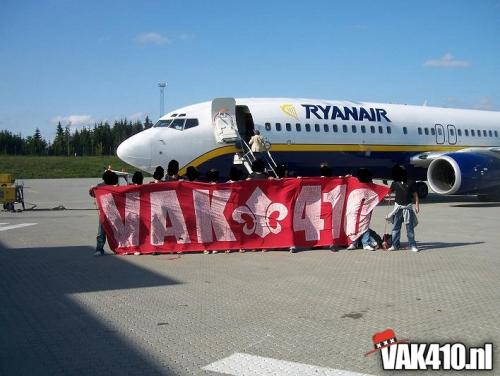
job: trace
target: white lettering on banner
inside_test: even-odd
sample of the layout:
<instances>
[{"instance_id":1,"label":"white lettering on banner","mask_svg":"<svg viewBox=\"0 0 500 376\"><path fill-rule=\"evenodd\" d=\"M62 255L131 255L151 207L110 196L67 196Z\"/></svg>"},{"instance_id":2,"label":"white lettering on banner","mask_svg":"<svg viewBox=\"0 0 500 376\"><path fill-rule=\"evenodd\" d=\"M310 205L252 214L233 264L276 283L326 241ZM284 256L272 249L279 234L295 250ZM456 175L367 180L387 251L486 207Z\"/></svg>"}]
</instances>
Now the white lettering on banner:
<instances>
[{"instance_id":1,"label":"white lettering on banner","mask_svg":"<svg viewBox=\"0 0 500 376\"><path fill-rule=\"evenodd\" d=\"M124 221L121 217L111 193L105 194L101 196L101 207L112 229L115 239L118 244L118 247L135 247L139 246L139 226L140 196L140 192L126 193L125 204Z\"/></svg>"},{"instance_id":2,"label":"white lettering on banner","mask_svg":"<svg viewBox=\"0 0 500 376\"><path fill-rule=\"evenodd\" d=\"M209 190L193 190L193 197L197 227L197 235L199 243L207 243L213 241L213 231L215 234L217 241L235 241L236 239L231 229L223 212L230 197L232 190L227 190L213 191L213 196L211 201Z\"/></svg>"},{"instance_id":3,"label":"white lettering on banner","mask_svg":"<svg viewBox=\"0 0 500 376\"><path fill-rule=\"evenodd\" d=\"M324 229L324 221L321 217L321 188L320 184L315 186L305 186L301 189L294 208L293 227L293 231L305 231L305 241L320 240L320 231Z\"/></svg>"},{"instance_id":4,"label":"white lettering on banner","mask_svg":"<svg viewBox=\"0 0 500 376\"><path fill-rule=\"evenodd\" d=\"M368 230L371 217L371 211L375 208L378 203L378 196L376 192L370 189L364 188L360 188L352 191L348 196L345 215L345 233L352 241L356 240L361 235Z\"/></svg>"},{"instance_id":5,"label":"white lettering on banner","mask_svg":"<svg viewBox=\"0 0 500 376\"><path fill-rule=\"evenodd\" d=\"M153 192L150 194L151 208L151 244L157 246L163 245L165 241L165 237L174 236L178 244L190 243L190 239L182 211L175 191L161 191L159 192ZM171 226L166 227L166 222L167 218L170 220Z\"/></svg>"},{"instance_id":6,"label":"white lettering on banner","mask_svg":"<svg viewBox=\"0 0 500 376\"><path fill-rule=\"evenodd\" d=\"M281 231L282 227L279 221L283 220L288 214L288 210L285 205L278 203L273 203L258 186L246 202L246 206L242 206L235 209L232 215L233 220L239 223L244 224L243 231L246 235L250 235L254 233L263 238L270 233L277 234ZM270 219L274 212L278 213L275 227L271 226ZM250 227L243 216L245 213L252 220L252 224Z\"/></svg>"},{"instance_id":7,"label":"white lettering on banner","mask_svg":"<svg viewBox=\"0 0 500 376\"><path fill-rule=\"evenodd\" d=\"M346 185L339 185L329 192L323 193L323 200L326 202L331 204L332 210L332 239L335 239L339 237L341 232L342 216L337 214L342 212L343 206L345 202L346 194Z\"/></svg>"}]
</instances>

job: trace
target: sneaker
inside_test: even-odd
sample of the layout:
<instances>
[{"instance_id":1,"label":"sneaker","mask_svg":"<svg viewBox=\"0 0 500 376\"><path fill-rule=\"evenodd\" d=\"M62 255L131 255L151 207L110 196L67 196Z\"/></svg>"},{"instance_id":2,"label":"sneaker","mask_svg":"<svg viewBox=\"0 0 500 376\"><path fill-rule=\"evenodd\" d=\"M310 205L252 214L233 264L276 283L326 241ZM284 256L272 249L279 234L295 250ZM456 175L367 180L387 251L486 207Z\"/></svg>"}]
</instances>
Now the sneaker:
<instances>
[{"instance_id":1,"label":"sneaker","mask_svg":"<svg viewBox=\"0 0 500 376\"><path fill-rule=\"evenodd\" d=\"M103 256L104 256L104 251L98 251L98 250L92 255L96 257Z\"/></svg>"},{"instance_id":2,"label":"sneaker","mask_svg":"<svg viewBox=\"0 0 500 376\"><path fill-rule=\"evenodd\" d=\"M391 247L386 250L388 251L397 251L398 249L393 246L391 246Z\"/></svg>"},{"instance_id":3,"label":"sneaker","mask_svg":"<svg viewBox=\"0 0 500 376\"><path fill-rule=\"evenodd\" d=\"M330 246L329 248L331 252L337 252L340 250L335 246Z\"/></svg>"},{"instance_id":4,"label":"sneaker","mask_svg":"<svg viewBox=\"0 0 500 376\"><path fill-rule=\"evenodd\" d=\"M245 253L246 252L245 249L239 249L239 253Z\"/></svg>"},{"instance_id":5,"label":"sneaker","mask_svg":"<svg viewBox=\"0 0 500 376\"><path fill-rule=\"evenodd\" d=\"M363 247L364 250L373 251L375 251L375 248L371 247L373 246L367 245Z\"/></svg>"},{"instance_id":6,"label":"sneaker","mask_svg":"<svg viewBox=\"0 0 500 376\"><path fill-rule=\"evenodd\" d=\"M415 246L413 246L409 249L414 252L419 252L420 250Z\"/></svg>"},{"instance_id":7,"label":"sneaker","mask_svg":"<svg viewBox=\"0 0 500 376\"><path fill-rule=\"evenodd\" d=\"M292 253L296 253L297 251L296 247L293 246L289 248L289 252Z\"/></svg>"},{"instance_id":8,"label":"sneaker","mask_svg":"<svg viewBox=\"0 0 500 376\"><path fill-rule=\"evenodd\" d=\"M352 242L347 248L347 250L355 250L356 248L356 247Z\"/></svg>"},{"instance_id":9,"label":"sneaker","mask_svg":"<svg viewBox=\"0 0 500 376\"><path fill-rule=\"evenodd\" d=\"M207 250L204 250L203 252L204 254L208 254L211 253Z\"/></svg>"},{"instance_id":10,"label":"sneaker","mask_svg":"<svg viewBox=\"0 0 500 376\"><path fill-rule=\"evenodd\" d=\"M216 250L212 251L212 254L217 254L218 252L219 251Z\"/></svg>"},{"instance_id":11,"label":"sneaker","mask_svg":"<svg viewBox=\"0 0 500 376\"><path fill-rule=\"evenodd\" d=\"M137 251L133 253L133 255L138 256L142 255L141 254L141 253Z\"/></svg>"},{"instance_id":12,"label":"sneaker","mask_svg":"<svg viewBox=\"0 0 500 376\"><path fill-rule=\"evenodd\" d=\"M225 250L225 254L227 254L231 253L231 250Z\"/></svg>"},{"instance_id":13,"label":"sneaker","mask_svg":"<svg viewBox=\"0 0 500 376\"><path fill-rule=\"evenodd\" d=\"M267 252L269 250L265 249L262 249L261 252Z\"/></svg>"}]
</instances>

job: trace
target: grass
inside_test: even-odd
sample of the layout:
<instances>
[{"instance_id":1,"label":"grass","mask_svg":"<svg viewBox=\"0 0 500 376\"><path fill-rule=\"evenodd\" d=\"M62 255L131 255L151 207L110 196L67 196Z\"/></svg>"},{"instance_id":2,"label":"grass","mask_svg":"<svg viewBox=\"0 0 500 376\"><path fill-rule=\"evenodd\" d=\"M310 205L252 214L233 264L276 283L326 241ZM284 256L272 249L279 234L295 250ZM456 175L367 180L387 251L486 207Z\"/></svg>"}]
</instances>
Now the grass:
<instances>
[{"instance_id":1,"label":"grass","mask_svg":"<svg viewBox=\"0 0 500 376\"><path fill-rule=\"evenodd\" d=\"M86 156L82 157L44 156L16 156L0 155L0 173L11 173L15 179L48 178L87 178L100 177L107 166L111 165L113 170L123 170L133 173L137 169L123 162L117 156Z\"/></svg>"}]
</instances>

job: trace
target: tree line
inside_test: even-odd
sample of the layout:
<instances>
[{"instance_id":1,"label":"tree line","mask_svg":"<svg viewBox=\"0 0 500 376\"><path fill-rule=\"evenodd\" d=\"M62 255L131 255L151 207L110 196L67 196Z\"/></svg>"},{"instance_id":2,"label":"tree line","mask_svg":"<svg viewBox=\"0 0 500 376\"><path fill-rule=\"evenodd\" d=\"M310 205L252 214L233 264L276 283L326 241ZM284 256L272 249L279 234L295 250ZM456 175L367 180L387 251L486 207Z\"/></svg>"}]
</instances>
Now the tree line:
<instances>
[{"instance_id":1,"label":"tree line","mask_svg":"<svg viewBox=\"0 0 500 376\"><path fill-rule=\"evenodd\" d=\"M112 126L107 122L100 122L88 127L71 131L70 126L64 126L59 122L56 128L56 136L52 142L46 140L42 135L39 128L36 128L32 136L23 137L19 134L15 134L7 130L0 130L0 154L5 155L42 155L65 156L73 155L86 156L114 155L119 144L126 139L135 134L140 132L145 129L150 128L153 124L147 115L144 122L138 121L132 122L125 119L115 121Z\"/></svg>"}]
</instances>

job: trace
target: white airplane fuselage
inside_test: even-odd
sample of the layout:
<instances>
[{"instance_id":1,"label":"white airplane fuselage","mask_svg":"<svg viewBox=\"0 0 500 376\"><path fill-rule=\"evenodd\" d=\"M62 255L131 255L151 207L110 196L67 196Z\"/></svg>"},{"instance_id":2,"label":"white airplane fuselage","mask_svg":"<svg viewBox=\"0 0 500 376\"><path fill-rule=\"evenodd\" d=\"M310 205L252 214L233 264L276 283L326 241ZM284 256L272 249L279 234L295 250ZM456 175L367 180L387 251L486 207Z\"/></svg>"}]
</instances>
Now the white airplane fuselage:
<instances>
[{"instance_id":1,"label":"white airplane fuselage","mask_svg":"<svg viewBox=\"0 0 500 376\"><path fill-rule=\"evenodd\" d=\"M500 183L500 112L390 104L291 98L250 98L235 100L235 107L231 109L221 109L233 116L241 137L247 141L255 128L271 145L270 152L277 163L283 163L298 176L318 176L320 162L328 162L336 175L352 173L361 167L369 168L374 176L380 178L390 178L391 170L396 163L406 166L411 177L416 180L428 180L435 191L442 194L490 192ZM181 167L182 174L189 165L197 167L202 173L212 168L218 168L222 176L226 176L239 149L234 139L221 139L217 134L214 116L214 100L178 109L162 117L155 126L131 137L118 146L117 154L122 160L144 171L151 172L158 166L166 167L170 160L176 159ZM436 177L432 178L432 168Z\"/></svg>"}]
</instances>

